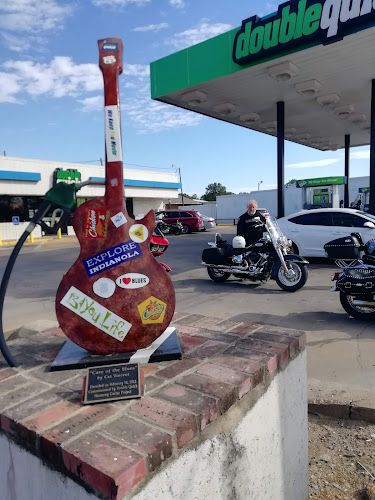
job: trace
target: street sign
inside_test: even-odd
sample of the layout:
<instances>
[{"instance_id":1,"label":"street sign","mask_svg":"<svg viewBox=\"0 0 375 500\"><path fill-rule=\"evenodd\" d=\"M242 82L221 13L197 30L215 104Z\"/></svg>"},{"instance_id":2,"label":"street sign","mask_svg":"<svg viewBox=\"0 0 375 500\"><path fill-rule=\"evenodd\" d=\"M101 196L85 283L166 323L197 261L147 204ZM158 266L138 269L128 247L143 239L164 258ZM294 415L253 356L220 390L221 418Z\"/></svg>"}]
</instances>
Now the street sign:
<instances>
[{"instance_id":1,"label":"street sign","mask_svg":"<svg viewBox=\"0 0 375 500\"><path fill-rule=\"evenodd\" d=\"M12 219L13 225L19 225L20 219L19 221L19 216L12 216Z\"/></svg>"}]
</instances>

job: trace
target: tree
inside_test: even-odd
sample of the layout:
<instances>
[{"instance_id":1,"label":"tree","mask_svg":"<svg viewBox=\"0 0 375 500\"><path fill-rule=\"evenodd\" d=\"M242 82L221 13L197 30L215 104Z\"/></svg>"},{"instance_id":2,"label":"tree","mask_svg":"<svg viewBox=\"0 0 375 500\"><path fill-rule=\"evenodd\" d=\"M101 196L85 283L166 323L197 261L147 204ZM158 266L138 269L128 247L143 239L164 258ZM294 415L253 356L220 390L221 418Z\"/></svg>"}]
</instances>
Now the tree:
<instances>
[{"instance_id":1,"label":"tree","mask_svg":"<svg viewBox=\"0 0 375 500\"><path fill-rule=\"evenodd\" d=\"M206 191L204 195L200 198L203 200L208 201L216 201L217 196L219 196L233 194L232 192L227 192L226 187L219 183L211 183L206 187Z\"/></svg>"},{"instance_id":2,"label":"tree","mask_svg":"<svg viewBox=\"0 0 375 500\"><path fill-rule=\"evenodd\" d=\"M287 188L296 184L297 180L298 179L292 179L288 181L285 185L286 189Z\"/></svg>"},{"instance_id":3,"label":"tree","mask_svg":"<svg viewBox=\"0 0 375 500\"><path fill-rule=\"evenodd\" d=\"M185 193L182 193L182 197L183 196L190 199L198 199L198 198L197 194L189 195Z\"/></svg>"}]
</instances>

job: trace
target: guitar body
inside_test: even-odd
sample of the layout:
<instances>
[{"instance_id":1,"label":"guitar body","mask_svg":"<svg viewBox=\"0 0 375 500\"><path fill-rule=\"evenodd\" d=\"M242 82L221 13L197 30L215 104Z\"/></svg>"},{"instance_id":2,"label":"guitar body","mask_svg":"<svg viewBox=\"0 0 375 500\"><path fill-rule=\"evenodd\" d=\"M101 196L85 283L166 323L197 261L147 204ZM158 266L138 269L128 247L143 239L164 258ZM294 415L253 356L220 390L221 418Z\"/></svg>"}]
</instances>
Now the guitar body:
<instances>
[{"instance_id":1,"label":"guitar body","mask_svg":"<svg viewBox=\"0 0 375 500\"><path fill-rule=\"evenodd\" d=\"M122 71L122 40L112 39L99 40L100 62L103 73L105 86L106 140L106 192L104 197L98 197L81 205L74 214L73 224L81 249L78 259L64 276L58 288L56 299L56 313L60 326L68 338L91 353L98 354L109 354L132 351L147 347L162 334L171 322L175 307L175 296L173 286L169 276L150 253L150 241L155 223L154 213L150 211L142 220L134 220L127 213L124 200L123 175L119 112L117 118L118 100L117 76ZM107 67L101 65L104 58ZM106 71L109 79L106 87Z\"/></svg>"}]
</instances>

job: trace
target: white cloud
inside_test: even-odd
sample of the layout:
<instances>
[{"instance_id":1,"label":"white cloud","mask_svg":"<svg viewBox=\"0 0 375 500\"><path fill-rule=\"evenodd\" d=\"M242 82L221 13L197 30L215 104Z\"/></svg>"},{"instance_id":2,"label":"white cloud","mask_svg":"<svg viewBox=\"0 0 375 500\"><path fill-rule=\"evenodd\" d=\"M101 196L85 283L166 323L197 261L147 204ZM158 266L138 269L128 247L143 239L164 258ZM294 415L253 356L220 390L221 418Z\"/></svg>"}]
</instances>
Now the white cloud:
<instances>
[{"instance_id":1,"label":"white cloud","mask_svg":"<svg viewBox=\"0 0 375 500\"><path fill-rule=\"evenodd\" d=\"M8 61L1 66L6 71L0 72L0 102L21 103L29 96L36 98L43 95L54 98L70 97L77 98L83 112L102 111L104 104L103 94L98 94L98 91L103 89L103 77L97 64L77 64L69 57L58 56L47 63L36 63L32 61ZM123 103L122 110L140 133L155 132L185 126L195 126L204 118L200 115L179 109L150 99L149 65L133 64L124 64L124 77L120 81L121 89L128 89L120 97ZM90 92L95 92L94 97L86 94Z\"/></svg>"},{"instance_id":2,"label":"white cloud","mask_svg":"<svg viewBox=\"0 0 375 500\"><path fill-rule=\"evenodd\" d=\"M104 96L102 95L97 95L99 96L89 97L78 101L82 104L82 108L81 108L83 112L88 112L99 111L104 109Z\"/></svg>"},{"instance_id":3,"label":"white cloud","mask_svg":"<svg viewBox=\"0 0 375 500\"><path fill-rule=\"evenodd\" d=\"M53 30L58 30L62 28L65 20L73 13L73 5L60 4L54 0L43 0L42 2L38 0L12 0L12 2L3 1L0 5L0 28L2 30L2 37L9 49L16 51L27 50L31 45L38 50L44 49L46 43L43 37L44 34Z\"/></svg>"},{"instance_id":4,"label":"white cloud","mask_svg":"<svg viewBox=\"0 0 375 500\"><path fill-rule=\"evenodd\" d=\"M150 73L150 69L148 65L132 64L126 64L125 63L123 73L124 71L124 75L132 77L149 77Z\"/></svg>"},{"instance_id":5,"label":"white cloud","mask_svg":"<svg viewBox=\"0 0 375 500\"><path fill-rule=\"evenodd\" d=\"M152 0L92 0L93 5L98 6L122 7L124 7L131 4L141 6L145 4L150 2Z\"/></svg>"},{"instance_id":6,"label":"white cloud","mask_svg":"<svg viewBox=\"0 0 375 500\"><path fill-rule=\"evenodd\" d=\"M287 164L286 167L289 168L294 169L298 169L316 167L322 167L331 165L340 162L340 158L333 158L331 159L327 159L314 161L310 161L292 164Z\"/></svg>"},{"instance_id":7,"label":"white cloud","mask_svg":"<svg viewBox=\"0 0 375 500\"><path fill-rule=\"evenodd\" d=\"M350 152L350 159L370 159L370 152L369 150L367 151L360 151Z\"/></svg>"},{"instance_id":8,"label":"white cloud","mask_svg":"<svg viewBox=\"0 0 375 500\"><path fill-rule=\"evenodd\" d=\"M174 35L167 43L172 46L179 50L196 44L230 30L232 27L231 25L222 23L210 24L205 20L202 20L198 26Z\"/></svg>"},{"instance_id":9,"label":"white cloud","mask_svg":"<svg viewBox=\"0 0 375 500\"><path fill-rule=\"evenodd\" d=\"M183 8L185 5L184 1L182 0L169 0L169 4L173 7L179 8Z\"/></svg>"},{"instance_id":10,"label":"white cloud","mask_svg":"<svg viewBox=\"0 0 375 500\"><path fill-rule=\"evenodd\" d=\"M270 2L266 2L266 3L264 6L263 10L258 13L259 17L263 17L267 15L278 11L278 5Z\"/></svg>"},{"instance_id":11,"label":"white cloud","mask_svg":"<svg viewBox=\"0 0 375 500\"><path fill-rule=\"evenodd\" d=\"M0 103L17 103L18 101L16 96L21 89L21 87L18 81L18 77L16 75L0 72Z\"/></svg>"},{"instance_id":12,"label":"white cloud","mask_svg":"<svg viewBox=\"0 0 375 500\"><path fill-rule=\"evenodd\" d=\"M140 133L159 132L170 129L174 129L185 126L195 126L199 124L203 118L201 115L172 107L172 106L159 102L151 100L149 83L138 89L134 97L125 99L121 107L123 111L127 114Z\"/></svg>"},{"instance_id":13,"label":"white cloud","mask_svg":"<svg viewBox=\"0 0 375 500\"><path fill-rule=\"evenodd\" d=\"M134 27L132 31L137 32L157 32L163 29L165 29L169 27L169 24L164 22L163 23L146 25L147 26L140 26L135 28Z\"/></svg>"},{"instance_id":14,"label":"white cloud","mask_svg":"<svg viewBox=\"0 0 375 500\"><path fill-rule=\"evenodd\" d=\"M27 94L31 96L48 95L58 98L63 97L67 95L74 96L86 91L94 91L103 88L103 80L98 66L94 64L75 64L70 57L59 56L54 58L49 64L43 63L36 63L32 61L7 61L2 65L9 73L2 73L2 80L4 82L6 74L8 86L7 90L2 96L4 102L15 102L16 95L20 93Z\"/></svg>"}]
</instances>

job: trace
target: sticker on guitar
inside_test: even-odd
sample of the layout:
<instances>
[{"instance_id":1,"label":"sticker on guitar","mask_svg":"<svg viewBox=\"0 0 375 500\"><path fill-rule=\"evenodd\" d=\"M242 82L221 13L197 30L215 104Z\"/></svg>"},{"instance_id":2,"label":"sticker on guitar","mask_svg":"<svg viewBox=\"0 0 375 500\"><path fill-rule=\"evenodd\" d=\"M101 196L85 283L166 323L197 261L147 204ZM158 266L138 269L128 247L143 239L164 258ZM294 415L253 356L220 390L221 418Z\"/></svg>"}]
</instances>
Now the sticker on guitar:
<instances>
[{"instance_id":1,"label":"sticker on guitar","mask_svg":"<svg viewBox=\"0 0 375 500\"><path fill-rule=\"evenodd\" d=\"M126 223L127 223L127 220L123 212L120 212L118 213L112 217L111 218L111 219L113 223L116 227L117 228L121 226Z\"/></svg>"},{"instance_id":2,"label":"sticker on guitar","mask_svg":"<svg viewBox=\"0 0 375 500\"><path fill-rule=\"evenodd\" d=\"M107 334L121 342L124 340L132 325L128 322L110 311L73 286L72 285L60 302L64 306L88 322Z\"/></svg>"},{"instance_id":3,"label":"sticker on guitar","mask_svg":"<svg viewBox=\"0 0 375 500\"><path fill-rule=\"evenodd\" d=\"M90 208L87 213L86 226L86 238L98 239L99 238L106 238L107 236L108 223L109 219L110 211L104 208Z\"/></svg>"},{"instance_id":4,"label":"sticker on guitar","mask_svg":"<svg viewBox=\"0 0 375 500\"><path fill-rule=\"evenodd\" d=\"M148 237L148 231L147 227L141 224L135 224L130 227L129 231L129 235L132 240L138 243L143 243Z\"/></svg>"},{"instance_id":5,"label":"sticker on guitar","mask_svg":"<svg viewBox=\"0 0 375 500\"><path fill-rule=\"evenodd\" d=\"M118 49L118 43L116 42L106 42L102 44L101 50L113 51L116 52Z\"/></svg>"},{"instance_id":6,"label":"sticker on guitar","mask_svg":"<svg viewBox=\"0 0 375 500\"><path fill-rule=\"evenodd\" d=\"M116 283L119 287L127 289L132 289L141 288L149 284L150 280L148 276L138 273L129 273L121 276L116 279Z\"/></svg>"},{"instance_id":7,"label":"sticker on guitar","mask_svg":"<svg viewBox=\"0 0 375 500\"><path fill-rule=\"evenodd\" d=\"M167 304L153 296L150 297L137 306L141 318L142 324L149 324L162 323L165 315Z\"/></svg>"},{"instance_id":8,"label":"sticker on guitar","mask_svg":"<svg viewBox=\"0 0 375 500\"><path fill-rule=\"evenodd\" d=\"M88 259L83 259L82 261L85 267L88 276L91 277L107 269L114 267L123 263L141 256L142 252L138 244L132 241L129 241L115 246L93 256Z\"/></svg>"},{"instance_id":9,"label":"sticker on guitar","mask_svg":"<svg viewBox=\"0 0 375 500\"><path fill-rule=\"evenodd\" d=\"M106 64L112 64L116 62L116 58L115 57L111 55L112 56L109 56L103 57L103 62Z\"/></svg>"},{"instance_id":10,"label":"sticker on guitar","mask_svg":"<svg viewBox=\"0 0 375 500\"><path fill-rule=\"evenodd\" d=\"M117 105L110 105L105 107L105 138L107 158L108 162L122 161L122 150L121 141L120 126L119 111Z\"/></svg>"}]
</instances>

